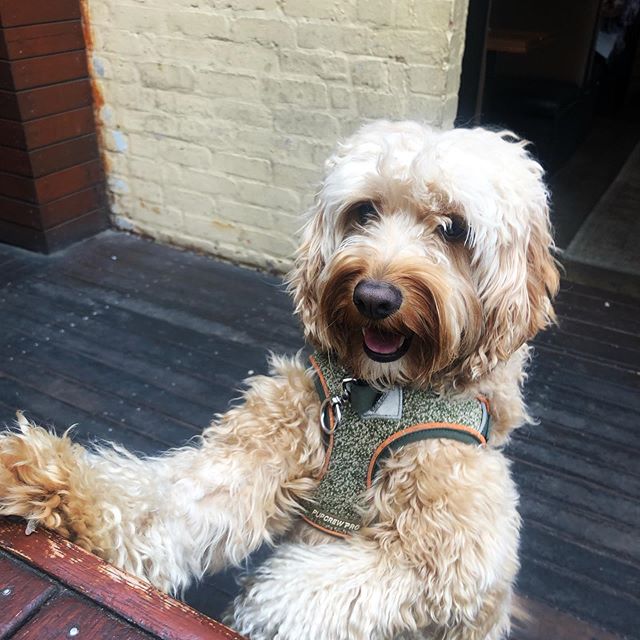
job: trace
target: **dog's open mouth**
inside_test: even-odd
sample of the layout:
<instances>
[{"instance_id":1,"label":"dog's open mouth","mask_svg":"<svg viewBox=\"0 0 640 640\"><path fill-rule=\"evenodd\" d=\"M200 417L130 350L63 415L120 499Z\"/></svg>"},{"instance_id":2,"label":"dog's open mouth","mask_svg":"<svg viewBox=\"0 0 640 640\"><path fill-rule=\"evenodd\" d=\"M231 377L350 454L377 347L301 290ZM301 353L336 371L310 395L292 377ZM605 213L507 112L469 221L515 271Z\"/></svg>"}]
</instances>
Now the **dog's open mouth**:
<instances>
[{"instance_id":1,"label":"dog's open mouth","mask_svg":"<svg viewBox=\"0 0 640 640\"><path fill-rule=\"evenodd\" d=\"M363 348L367 356L371 359L378 362L392 362L405 355L410 345L411 337L399 333L389 332L373 328L363 328Z\"/></svg>"}]
</instances>

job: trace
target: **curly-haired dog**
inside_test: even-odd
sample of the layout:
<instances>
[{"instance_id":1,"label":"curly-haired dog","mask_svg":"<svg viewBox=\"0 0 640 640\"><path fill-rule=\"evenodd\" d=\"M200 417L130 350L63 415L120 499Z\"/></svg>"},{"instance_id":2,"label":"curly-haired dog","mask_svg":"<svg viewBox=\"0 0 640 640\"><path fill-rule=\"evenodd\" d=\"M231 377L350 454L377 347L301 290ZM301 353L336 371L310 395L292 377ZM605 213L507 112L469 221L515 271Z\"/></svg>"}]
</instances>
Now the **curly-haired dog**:
<instances>
[{"instance_id":1,"label":"curly-haired dog","mask_svg":"<svg viewBox=\"0 0 640 640\"><path fill-rule=\"evenodd\" d=\"M194 578L240 561L266 541L278 543L273 556L247 581L230 614L231 625L254 639L362 639L408 637L475 640L498 639L507 634L513 581L518 568L518 496L501 448L514 428L529 420L520 392L529 351L526 342L554 318L550 302L559 287L541 168L512 135L479 129L439 132L412 122L378 122L364 126L332 155L289 282L308 342L318 350L311 369L298 359L273 358L271 375L250 378L242 402L207 428L198 444L144 460L115 447L89 451L21 419L19 430L0 435L0 513L17 515L70 537L76 543L165 590L179 591ZM486 432L487 405L492 419L490 434Z\"/></svg>"}]
</instances>

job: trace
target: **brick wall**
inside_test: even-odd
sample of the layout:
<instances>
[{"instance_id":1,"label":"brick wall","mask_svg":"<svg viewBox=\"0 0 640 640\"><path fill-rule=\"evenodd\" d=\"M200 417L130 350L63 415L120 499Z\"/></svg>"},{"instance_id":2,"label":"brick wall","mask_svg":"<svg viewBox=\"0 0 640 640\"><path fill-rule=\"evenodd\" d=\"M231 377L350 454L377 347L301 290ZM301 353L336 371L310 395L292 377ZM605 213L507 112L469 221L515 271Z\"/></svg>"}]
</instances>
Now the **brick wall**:
<instances>
[{"instance_id":1,"label":"brick wall","mask_svg":"<svg viewBox=\"0 0 640 640\"><path fill-rule=\"evenodd\" d=\"M93 74L104 101L99 113L115 223L171 243L198 248L238 262L279 270L288 266L302 212L309 205L321 174L322 163L339 137L348 135L364 120L378 118L412 118L450 127L456 110L467 0L86 0L93 39Z\"/></svg>"}]
</instances>

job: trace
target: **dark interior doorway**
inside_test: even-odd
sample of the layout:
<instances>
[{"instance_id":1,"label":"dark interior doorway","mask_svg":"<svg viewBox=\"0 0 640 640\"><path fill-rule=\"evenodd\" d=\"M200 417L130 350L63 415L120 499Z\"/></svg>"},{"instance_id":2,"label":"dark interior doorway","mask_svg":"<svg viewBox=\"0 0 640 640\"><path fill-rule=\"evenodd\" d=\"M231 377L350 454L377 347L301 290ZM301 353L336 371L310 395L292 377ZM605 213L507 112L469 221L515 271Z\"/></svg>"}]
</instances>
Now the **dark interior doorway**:
<instances>
[{"instance_id":1,"label":"dark interior doorway","mask_svg":"<svg viewBox=\"0 0 640 640\"><path fill-rule=\"evenodd\" d=\"M509 129L531 141L531 150L545 168L552 195L552 215L558 246L563 249L567 260L623 273L640 275L640 252L633 250L640 242L640 161L635 156L640 153L640 0L525 0L515 3L510 0L470 0L457 123L460 127L477 125ZM609 264L608 255L618 257ZM602 241L594 242L593 233ZM602 240L602 234L613 236Z\"/></svg>"}]
</instances>

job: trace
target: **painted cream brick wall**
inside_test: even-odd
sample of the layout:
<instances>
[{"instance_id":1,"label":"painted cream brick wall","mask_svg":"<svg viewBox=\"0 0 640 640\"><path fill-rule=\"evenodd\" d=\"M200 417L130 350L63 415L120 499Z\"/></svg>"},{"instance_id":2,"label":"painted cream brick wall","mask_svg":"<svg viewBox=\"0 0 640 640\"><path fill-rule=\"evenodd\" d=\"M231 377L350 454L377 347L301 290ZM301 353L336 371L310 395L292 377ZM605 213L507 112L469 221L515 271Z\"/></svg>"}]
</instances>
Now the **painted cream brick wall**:
<instances>
[{"instance_id":1,"label":"painted cream brick wall","mask_svg":"<svg viewBox=\"0 0 640 640\"><path fill-rule=\"evenodd\" d=\"M350 134L363 121L376 118L413 118L441 126L451 126L455 114L468 0L87 0L93 40L93 75L104 102L100 112L112 209L116 224L174 244L194 247L234 261L283 271L290 263L301 214L310 204L320 178L323 163L338 138Z\"/></svg>"}]
</instances>

